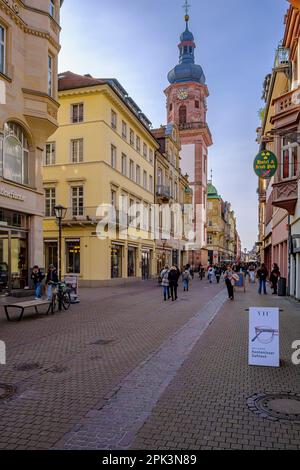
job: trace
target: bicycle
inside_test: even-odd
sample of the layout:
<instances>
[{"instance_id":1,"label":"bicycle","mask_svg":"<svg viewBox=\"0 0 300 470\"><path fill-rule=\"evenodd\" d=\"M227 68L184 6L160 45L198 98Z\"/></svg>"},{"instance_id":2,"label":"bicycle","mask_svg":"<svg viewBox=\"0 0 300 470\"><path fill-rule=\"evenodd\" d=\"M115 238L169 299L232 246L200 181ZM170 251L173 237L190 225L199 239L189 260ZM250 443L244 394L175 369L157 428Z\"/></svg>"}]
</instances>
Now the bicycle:
<instances>
[{"instance_id":1,"label":"bicycle","mask_svg":"<svg viewBox=\"0 0 300 470\"><path fill-rule=\"evenodd\" d=\"M56 284L54 284L52 295L52 310L53 314L58 311L62 311L64 309L65 311L69 310L69 309L71 305L71 299L69 290L66 285L65 283L60 282Z\"/></svg>"}]
</instances>

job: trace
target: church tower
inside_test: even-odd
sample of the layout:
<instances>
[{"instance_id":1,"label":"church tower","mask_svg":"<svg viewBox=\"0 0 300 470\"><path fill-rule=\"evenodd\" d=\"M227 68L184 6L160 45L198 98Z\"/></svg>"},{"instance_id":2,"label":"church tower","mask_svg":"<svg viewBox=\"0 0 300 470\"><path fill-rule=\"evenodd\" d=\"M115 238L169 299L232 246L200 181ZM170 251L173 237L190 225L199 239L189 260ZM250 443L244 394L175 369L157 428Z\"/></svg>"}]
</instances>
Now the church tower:
<instances>
[{"instance_id":1,"label":"church tower","mask_svg":"<svg viewBox=\"0 0 300 470\"><path fill-rule=\"evenodd\" d=\"M207 213L208 147L212 145L212 137L206 121L206 115L207 109L206 100L209 94L204 73L201 66L195 64L195 52L196 46L193 35L189 28L189 22L190 18L188 12L189 6L186 0L185 5L186 14L185 19L186 27L180 38L179 51L179 64L168 73L169 86L165 91L167 99L167 123L175 123L179 127L182 148L181 157L181 167L183 174L188 174L194 193L194 206L196 241L191 250L190 263L197 265L201 264L206 265L208 260L207 243Z\"/></svg>"}]
</instances>

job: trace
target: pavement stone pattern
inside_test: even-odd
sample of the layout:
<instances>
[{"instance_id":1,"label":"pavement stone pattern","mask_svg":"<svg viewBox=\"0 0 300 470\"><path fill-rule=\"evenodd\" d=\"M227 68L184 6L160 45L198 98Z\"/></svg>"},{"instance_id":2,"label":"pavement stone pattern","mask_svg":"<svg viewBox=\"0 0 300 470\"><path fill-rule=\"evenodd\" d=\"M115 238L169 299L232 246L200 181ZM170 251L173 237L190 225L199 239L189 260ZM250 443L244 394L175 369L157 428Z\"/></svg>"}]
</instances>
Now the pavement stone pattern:
<instances>
[{"instance_id":1,"label":"pavement stone pattern","mask_svg":"<svg viewBox=\"0 0 300 470\"><path fill-rule=\"evenodd\" d=\"M7 323L2 305L6 300L0 300L0 340L5 341L7 349L7 366L0 366L0 383L15 387L16 391L15 395L7 400L0 399L0 449L48 449L53 447L82 420L90 410L105 404L116 392L121 382L137 367L162 346L164 342L179 330L205 305L222 290L223 286L209 286L206 280L201 282L195 279L190 293L183 293L181 286L178 303L163 302L161 289L152 281L140 283L124 287L89 289L80 290L81 303L72 306L70 311L52 316L41 316L25 314L23 321L19 323Z\"/></svg>"},{"instance_id":2,"label":"pavement stone pattern","mask_svg":"<svg viewBox=\"0 0 300 470\"><path fill-rule=\"evenodd\" d=\"M177 332L169 338L165 342L159 349L144 362L131 372L120 384L114 396L109 400L104 407L101 403L88 413L84 420L80 423L54 447L58 449L76 450L81 449L125 449L129 447L139 429L150 414L160 396L171 381L207 327L213 320L227 298L225 289L209 302L190 320Z\"/></svg>"},{"instance_id":3,"label":"pavement stone pattern","mask_svg":"<svg viewBox=\"0 0 300 470\"><path fill-rule=\"evenodd\" d=\"M293 342L300 339L300 304L287 299L273 296L258 296L255 286L247 286L247 293L237 293L235 302L228 301L221 310L214 322L205 331L182 367L161 397L152 413L138 433L131 449L158 450L252 450L289 449L300 450L300 425L294 422L273 422L254 413L249 409L247 401L255 394L300 393L300 366L294 366L291 360ZM244 309L256 306L273 306L282 308L281 319L281 368L248 367L248 314Z\"/></svg>"}]
</instances>

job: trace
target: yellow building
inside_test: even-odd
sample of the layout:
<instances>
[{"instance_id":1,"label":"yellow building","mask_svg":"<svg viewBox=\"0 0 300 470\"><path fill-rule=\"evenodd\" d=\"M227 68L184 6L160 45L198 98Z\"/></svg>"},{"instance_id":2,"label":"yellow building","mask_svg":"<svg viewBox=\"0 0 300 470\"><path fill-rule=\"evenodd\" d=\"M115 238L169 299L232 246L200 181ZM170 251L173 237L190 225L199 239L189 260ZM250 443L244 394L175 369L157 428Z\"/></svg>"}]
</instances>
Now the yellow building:
<instances>
[{"instance_id":1,"label":"yellow building","mask_svg":"<svg viewBox=\"0 0 300 470\"><path fill-rule=\"evenodd\" d=\"M43 265L43 255L42 227L43 221L43 187L41 171L42 163L42 153L48 138L57 128L57 113L59 105L57 101L57 58L60 48L59 40L60 32L60 7L63 0L30 0L24 1L0 0L0 293L29 286L30 269L35 264Z\"/></svg>"},{"instance_id":2,"label":"yellow building","mask_svg":"<svg viewBox=\"0 0 300 470\"><path fill-rule=\"evenodd\" d=\"M159 237L156 248L157 258L157 273L159 274L164 266L168 266L175 265L181 268L188 263L188 240L184 231L187 222L183 210L185 204L192 204L192 190L189 185L188 177L182 175L180 167L180 155L181 147L180 136L178 128L175 124L170 124L151 131L160 145L160 149L156 154L156 185L155 189L156 197L156 202L160 209L159 226ZM169 211L170 217L164 211L165 207Z\"/></svg>"},{"instance_id":3,"label":"yellow building","mask_svg":"<svg viewBox=\"0 0 300 470\"><path fill-rule=\"evenodd\" d=\"M90 75L82 76L67 72L59 75L59 128L48 142L45 153L43 175L45 195L44 246L46 267L51 263L57 264L58 232L53 210L56 204L61 204L67 208L67 214L63 222L63 239L62 274L79 274L80 286L97 286L102 284L135 278L149 278L156 273L155 243L150 234L152 213L151 207L154 203L154 175L155 153L159 146L150 130L151 123L116 79L106 80L94 79ZM99 205L109 205L116 209L116 220L110 217L110 227L106 227L105 218L112 209L103 208L99 210ZM135 204L138 210L135 217ZM131 212L127 215L128 207Z\"/></svg>"}]
</instances>

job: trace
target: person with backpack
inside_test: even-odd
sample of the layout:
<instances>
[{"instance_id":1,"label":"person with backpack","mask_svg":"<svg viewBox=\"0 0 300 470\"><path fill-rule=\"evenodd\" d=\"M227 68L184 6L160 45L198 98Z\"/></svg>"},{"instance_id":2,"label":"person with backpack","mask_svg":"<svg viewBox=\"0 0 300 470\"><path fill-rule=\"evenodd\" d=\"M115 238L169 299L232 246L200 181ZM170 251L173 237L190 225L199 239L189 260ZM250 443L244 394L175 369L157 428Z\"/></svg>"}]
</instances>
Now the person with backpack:
<instances>
[{"instance_id":1,"label":"person with backpack","mask_svg":"<svg viewBox=\"0 0 300 470\"><path fill-rule=\"evenodd\" d=\"M160 275L161 279L161 285L163 289L164 302L170 299L170 295L169 278L169 273L170 271L168 266L165 266Z\"/></svg>"},{"instance_id":2,"label":"person with backpack","mask_svg":"<svg viewBox=\"0 0 300 470\"><path fill-rule=\"evenodd\" d=\"M188 293L189 289L189 285L191 280L190 272L187 266L182 274L182 278L184 290L184 292L187 291Z\"/></svg>"},{"instance_id":3,"label":"person with backpack","mask_svg":"<svg viewBox=\"0 0 300 470\"><path fill-rule=\"evenodd\" d=\"M170 292L172 299L172 301L176 301L178 297L177 294L178 286L178 282L180 274L178 270L175 266L172 266L169 272L168 278L169 280L169 284Z\"/></svg>"},{"instance_id":4,"label":"person with backpack","mask_svg":"<svg viewBox=\"0 0 300 470\"><path fill-rule=\"evenodd\" d=\"M41 271L39 267L40 266L35 265L32 270L31 278L33 282L34 286L35 296L35 300L40 300L42 297L42 281L44 280L45 276Z\"/></svg>"}]
</instances>

